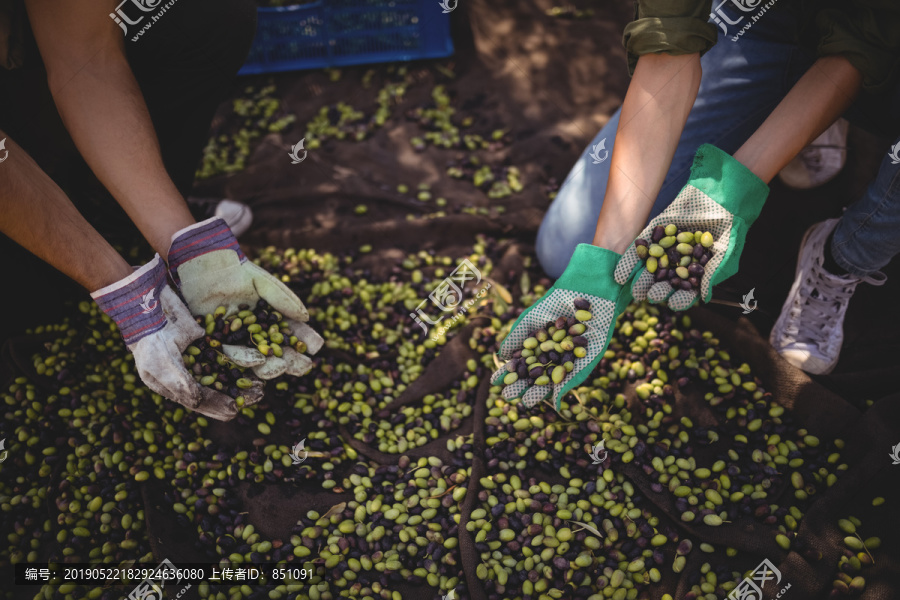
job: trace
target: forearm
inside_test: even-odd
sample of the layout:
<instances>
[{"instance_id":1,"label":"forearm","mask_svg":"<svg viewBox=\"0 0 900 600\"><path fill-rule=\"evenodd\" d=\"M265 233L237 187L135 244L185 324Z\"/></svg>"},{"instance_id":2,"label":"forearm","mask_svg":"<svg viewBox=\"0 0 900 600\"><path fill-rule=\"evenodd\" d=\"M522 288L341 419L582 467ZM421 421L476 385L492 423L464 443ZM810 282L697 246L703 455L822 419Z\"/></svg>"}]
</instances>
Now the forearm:
<instances>
[{"instance_id":1,"label":"forearm","mask_svg":"<svg viewBox=\"0 0 900 600\"><path fill-rule=\"evenodd\" d=\"M766 183L767 183L807 145L817 137L839 117L852 103L861 87L862 76L844 57L830 56L818 59L793 87L764 122L733 156Z\"/></svg>"},{"instance_id":2,"label":"forearm","mask_svg":"<svg viewBox=\"0 0 900 600\"><path fill-rule=\"evenodd\" d=\"M96 176L124 209L155 250L165 257L173 234L194 222L185 202L164 167L159 145L146 104L126 58L120 30L108 16L115 0L70 0L61 4L53 0L25 0L37 43L47 71L49 87L60 115L79 151Z\"/></svg>"},{"instance_id":3,"label":"forearm","mask_svg":"<svg viewBox=\"0 0 900 600\"><path fill-rule=\"evenodd\" d=\"M6 144L9 154L0 171L0 230L11 239L56 268L91 292L130 275L132 270L126 261L91 227L61 190L18 145L8 138ZM0 131L0 139L7 138L6 134Z\"/></svg>"},{"instance_id":4,"label":"forearm","mask_svg":"<svg viewBox=\"0 0 900 600\"><path fill-rule=\"evenodd\" d=\"M643 228L668 171L686 121L699 89L701 70L699 54L672 56L664 54L651 54L640 57L623 104L612 156L608 184L592 244L622 253Z\"/></svg>"},{"instance_id":5,"label":"forearm","mask_svg":"<svg viewBox=\"0 0 900 600\"><path fill-rule=\"evenodd\" d=\"M174 232L195 223L186 204L164 167L158 143L147 108L128 64L123 56L105 56L101 53L63 87L52 91L60 114L78 149L97 177L121 205L155 250L165 257Z\"/></svg>"}]
</instances>

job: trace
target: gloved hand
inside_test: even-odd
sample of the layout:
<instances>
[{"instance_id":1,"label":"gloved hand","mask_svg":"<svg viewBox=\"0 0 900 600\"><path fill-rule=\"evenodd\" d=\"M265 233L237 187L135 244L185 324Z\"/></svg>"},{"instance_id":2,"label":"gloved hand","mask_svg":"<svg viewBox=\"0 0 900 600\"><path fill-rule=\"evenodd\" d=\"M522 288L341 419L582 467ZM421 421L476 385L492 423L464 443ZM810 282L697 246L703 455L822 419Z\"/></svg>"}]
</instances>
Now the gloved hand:
<instances>
[{"instance_id":1,"label":"gloved hand","mask_svg":"<svg viewBox=\"0 0 900 600\"><path fill-rule=\"evenodd\" d=\"M672 223L684 231L709 231L714 237L713 254L705 266L699 293L695 290L676 290L666 281L655 282L655 275L647 271L636 253L634 243L625 251L615 270L615 281L624 285L631 279L631 293L636 301L648 299L653 303L667 303L672 310L684 310L695 304L700 295L708 303L712 296L712 288L737 272L747 232L758 216L767 197L769 188L761 179L727 153L709 144L703 144L696 153L688 182L671 204L648 224L638 237L649 242L655 226Z\"/></svg>"},{"instance_id":2,"label":"gloved hand","mask_svg":"<svg viewBox=\"0 0 900 600\"><path fill-rule=\"evenodd\" d=\"M117 324L127 346L134 356L136 368L142 380L151 390L192 410L214 419L226 421L237 415L237 406L232 398L197 383L184 366L182 354L192 341L204 336L205 332L194 320L187 309L167 282L167 273L165 264L157 254L154 259L124 279L92 293L92 297L103 311ZM262 384L244 392L249 405L262 398Z\"/></svg>"},{"instance_id":3,"label":"gloved hand","mask_svg":"<svg viewBox=\"0 0 900 600\"><path fill-rule=\"evenodd\" d=\"M586 300L590 305L591 318L583 335L587 339L586 356L574 360L575 367L560 383L537 386L524 377L503 389L503 396L508 399L522 397L524 404L529 408L548 397L552 397L556 410L560 408L562 396L585 380L602 357L609 343L617 317L624 311L631 299L630 292L612 278L614 269L620 254L588 244L579 244L566 269L553 286L541 299L522 313L497 351L500 358L509 362L493 374L491 383L499 386L512 365L515 371L514 353L522 347L522 343L534 331L554 323L559 317L574 318L576 310L573 302L577 297Z\"/></svg>"},{"instance_id":4,"label":"gloved hand","mask_svg":"<svg viewBox=\"0 0 900 600\"><path fill-rule=\"evenodd\" d=\"M294 335L306 345L308 354L315 354L325 342L308 324L308 312L300 299L275 277L247 259L225 221L220 218L212 218L179 231L174 235L168 255L169 269L180 290L191 313L198 315L212 313L218 306L225 306L227 315L238 312L241 304L255 306L261 298L283 315ZM304 375L313 367L312 360L290 347L284 347L282 357L265 356L253 349L229 347L224 350L230 357L239 351L245 358L259 362L252 370L260 379L271 379L286 373L296 376Z\"/></svg>"}]
</instances>

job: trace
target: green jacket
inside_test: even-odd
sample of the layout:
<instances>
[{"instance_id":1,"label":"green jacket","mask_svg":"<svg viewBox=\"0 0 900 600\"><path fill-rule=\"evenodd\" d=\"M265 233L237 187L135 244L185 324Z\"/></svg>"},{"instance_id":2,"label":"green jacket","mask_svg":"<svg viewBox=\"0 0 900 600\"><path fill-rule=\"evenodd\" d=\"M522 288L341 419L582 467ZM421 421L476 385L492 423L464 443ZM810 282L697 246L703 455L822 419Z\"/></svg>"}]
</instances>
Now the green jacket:
<instances>
[{"instance_id":1,"label":"green jacket","mask_svg":"<svg viewBox=\"0 0 900 600\"><path fill-rule=\"evenodd\" d=\"M767 10L791 10L799 12L799 25L795 41L815 51L818 56L839 55L846 57L863 75L863 86L868 91L881 92L900 82L900 0L773 0L723 0L740 8L735 13L744 17L737 23L720 25L728 30L729 43L739 43L738 34L761 10L760 19L764 19ZM716 43L719 26L709 20L715 7L721 6L722 0L635 0L635 20L626 26L623 41L628 54L629 70L632 74L638 57L644 54L664 52L675 55L704 53Z\"/></svg>"}]
</instances>

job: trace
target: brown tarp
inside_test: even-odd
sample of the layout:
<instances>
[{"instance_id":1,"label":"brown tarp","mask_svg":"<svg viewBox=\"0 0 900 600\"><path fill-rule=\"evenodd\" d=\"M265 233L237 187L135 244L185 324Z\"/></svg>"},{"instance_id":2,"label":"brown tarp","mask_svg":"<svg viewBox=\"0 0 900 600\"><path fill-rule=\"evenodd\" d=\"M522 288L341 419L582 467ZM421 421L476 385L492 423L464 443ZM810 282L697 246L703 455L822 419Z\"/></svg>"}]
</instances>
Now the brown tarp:
<instances>
[{"instance_id":1,"label":"brown tarp","mask_svg":"<svg viewBox=\"0 0 900 600\"><path fill-rule=\"evenodd\" d=\"M534 254L531 245L548 201L539 186L550 175L560 180L593 134L620 102L626 83L619 32L631 13L626 3L596 5L592 20L554 20L543 13L551 3L471 2L453 14L457 54L451 65L459 77L444 81L427 65L410 66L419 85L412 85L398 113L428 101L432 82L442 81L486 130L510 127L514 142L491 160L521 167L527 189L503 201L507 213L491 217L455 213L460 206L490 206L493 202L468 184L445 177L444 164L461 153L430 148L420 155L411 150L407 140L418 133L416 126L398 117L365 142L330 142L295 168L283 156L294 139L271 134L258 146L248 169L234 176L202 183L196 192L248 200L255 212L254 226L243 241L249 244L337 251L370 243L375 250L360 263L383 275L408 252L428 249L460 257L478 232L518 240L494 278L501 283L515 283L522 257ZM853 514L884 540L873 567L867 568L864 600L893 600L900 597L900 521L890 516L900 498L899 467L892 466L887 454L900 439L900 396L897 375L900 353L895 302L900 290L900 270L896 262L887 269L888 283L879 289L861 286L851 302L841 362L833 375L811 379L776 357L765 340L791 284L799 241L809 224L835 216L861 192L887 142L859 130L851 131L849 165L835 181L814 190L796 193L775 182L765 210L749 235L740 273L716 290L716 298L734 301L754 287L760 308L745 319L737 308L719 305L691 311L696 327L713 331L731 353L746 362L801 425L824 441L839 437L847 442L841 458L851 466L834 486L821 495L802 520L798 538L823 555L816 562L777 547L771 529L741 522L719 528L691 527L671 519L696 545L680 582L665 564L663 585L654 588L655 597L666 591L678 598L688 589L687 580L703 560L723 558L701 554L696 547L702 541L738 549L734 570L746 570L769 557L792 587L786 598L826 598L835 574L842 534L836 520ZM248 484L240 491L249 520L268 537L286 539L300 515L313 508L322 512L351 495L292 485L261 486ZM338 83L319 72L282 75L274 78L287 104L303 121L324 104L340 101L369 106L373 93L357 85L365 68L347 69ZM487 388L482 381L472 415L455 434L474 433L476 451L459 531L462 564L470 598L487 598L474 573L479 558L464 522L477 501L477 481L486 474L484 421ZM188 534L171 519L159 489L145 485L147 525L155 555L177 563L203 559L192 555ZM432 389L441 389L462 372L467 359L474 356L460 333L396 403L417 402ZM406 214L419 215L437 210L395 192L398 184L414 185L424 180L449 201L448 218L406 220ZM6 346L5 374L29 372L33 340L17 338ZM624 470L660 514L673 512L668 500L650 492L647 477L635 467ZM346 441L371 461L386 465L398 460L347 436ZM28 311L28 302L10 299L10 307L25 316L18 326L53 320ZM445 438L407 453L411 456L440 456L447 450ZM702 414L703 400L678 396L679 414ZM403 598L436 598L438 590L408 585ZM211 435L219 439L241 434L228 425L215 425ZM353 207L364 202L371 210L365 219L354 218ZM875 495L888 499L879 511L869 504Z\"/></svg>"}]
</instances>

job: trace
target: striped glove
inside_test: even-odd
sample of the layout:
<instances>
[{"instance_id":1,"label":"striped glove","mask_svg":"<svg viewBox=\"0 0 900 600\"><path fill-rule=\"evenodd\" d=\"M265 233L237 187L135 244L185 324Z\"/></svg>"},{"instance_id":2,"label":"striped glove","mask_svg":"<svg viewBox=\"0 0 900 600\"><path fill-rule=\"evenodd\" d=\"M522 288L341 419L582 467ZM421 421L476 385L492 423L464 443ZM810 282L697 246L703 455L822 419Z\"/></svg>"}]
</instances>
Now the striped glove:
<instances>
[{"instance_id":1,"label":"striped glove","mask_svg":"<svg viewBox=\"0 0 900 600\"><path fill-rule=\"evenodd\" d=\"M232 398L198 384L184 366L182 353L192 341L203 336L205 332L195 321L168 282L165 264L157 254L150 262L123 279L90 294L98 305L118 326L128 348L134 355L136 368L142 380L151 390L192 410L214 419L226 421L237 415L237 406ZM250 396L262 396L262 385L248 391Z\"/></svg>"},{"instance_id":2,"label":"striped glove","mask_svg":"<svg viewBox=\"0 0 900 600\"><path fill-rule=\"evenodd\" d=\"M294 335L306 345L308 354L315 354L325 342L307 323L309 319L307 310L298 297L278 279L246 258L227 224L220 218L212 218L176 232L168 254L169 268L173 278L178 284L190 312L196 316L214 312L218 306L224 306L227 314L238 313L240 304L255 306L261 298L283 315ZM270 379L285 374L300 376L308 372L314 364L308 357L289 347L283 347L281 357L272 356L266 357L252 349L258 356L260 364L252 368L259 379Z\"/></svg>"}]
</instances>

